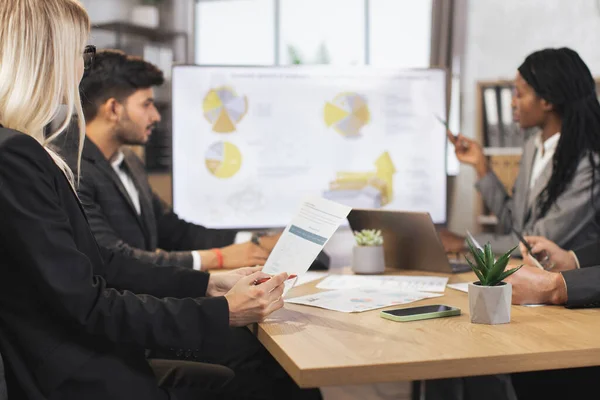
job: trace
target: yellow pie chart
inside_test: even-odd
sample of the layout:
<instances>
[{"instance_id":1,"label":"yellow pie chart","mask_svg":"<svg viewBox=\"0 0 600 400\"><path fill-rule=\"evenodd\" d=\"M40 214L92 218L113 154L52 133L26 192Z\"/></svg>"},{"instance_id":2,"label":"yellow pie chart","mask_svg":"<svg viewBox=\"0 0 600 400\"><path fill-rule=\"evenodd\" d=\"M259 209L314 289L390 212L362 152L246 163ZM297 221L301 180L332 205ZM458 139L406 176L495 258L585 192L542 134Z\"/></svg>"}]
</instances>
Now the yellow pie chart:
<instances>
[{"instance_id":1,"label":"yellow pie chart","mask_svg":"<svg viewBox=\"0 0 600 400\"><path fill-rule=\"evenodd\" d=\"M332 128L345 137L357 137L361 134L360 130L370 122L370 113L365 96L357 93L346 92L338 94L331 102L327 102L324 108L324 120L327 126Z\"/></svg>"},{"instance_id":2,"label":"yellow pie chart","mask_svg":"<svg viewBox=\"0 0 600 400\"><path fill-rule=\"evenodd\" d=\"M212 144L207 150L205 156L205 163L208 170L211 174L218 178L223 179L231 178L233 176L239 171L242 161L242 156L237 146L229 142L221 141Z\"/></svg>"},{"instance_id":3,"label":"yellow pie chart","mask_svg":"<svg viewBox=\"0 0 600 400\"><path fill-rule=\"evenodd\" d=\"M239 96L232 87L222 86L210 90L206 95L203 101L203 110L204 116L208 122L212 124L213 131L219 133L230 133L236 131L236 125L242 120L246 113L248 108L248 102L246 96Z\"/></svg>"}]
</instances>

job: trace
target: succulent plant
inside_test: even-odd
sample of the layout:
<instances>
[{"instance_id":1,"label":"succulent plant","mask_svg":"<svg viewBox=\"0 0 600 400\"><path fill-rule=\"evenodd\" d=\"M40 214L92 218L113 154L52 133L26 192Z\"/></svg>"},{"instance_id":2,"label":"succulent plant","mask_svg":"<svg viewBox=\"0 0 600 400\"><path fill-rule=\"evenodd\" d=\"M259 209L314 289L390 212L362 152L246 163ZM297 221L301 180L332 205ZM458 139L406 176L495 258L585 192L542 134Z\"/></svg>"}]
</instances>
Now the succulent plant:
<instances>
[{"instance_id":1,"label":"succulent plant","mask_svg":"<svg viewBox=\"0 0 600 400\"><path fill-rule=\"evenodd\" d=\"M354 235L355 239L358 246L379 246L383 245L383 238L381 230L368 229L364 229L359 232L355 230Z\"/></svg>"},{"instance_id":2,"label":"succulent plant","mask_svg":"<svg viewBox=\"0 0 600 400\"><path fill-rule=\"evenodd\" d=\"M467 238L467 243L474 260L472 261L466 258L471 268L478 277L480 285L485 286L497 286L506 278L520 269L522 266L505 271L512 253L518 246L516 246L496 260L490 244L489 242L485 245L483 250L476 248Z\"/></svg>"}]
</instances>

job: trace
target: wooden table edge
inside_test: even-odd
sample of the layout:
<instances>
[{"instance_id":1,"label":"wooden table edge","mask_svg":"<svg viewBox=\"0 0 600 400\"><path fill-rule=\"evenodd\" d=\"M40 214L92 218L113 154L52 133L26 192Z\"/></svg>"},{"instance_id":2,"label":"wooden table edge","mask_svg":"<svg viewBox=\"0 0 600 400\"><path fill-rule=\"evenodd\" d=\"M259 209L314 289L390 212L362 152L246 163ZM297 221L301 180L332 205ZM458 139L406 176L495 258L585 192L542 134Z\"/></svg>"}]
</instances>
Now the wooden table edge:
<instances>
[{"instance_id":1,"label":"wooden table edge","mask_svg":"<svg viewBox=\"0 0 600 400\"><path fill-rule=\"evenodd\" d=\"M262 328L259 324L254 324L251 328L257 338L275 359L301 388L307 388L344 385L351 385L396 382L486 375L572 368L595 366L600 365L600 349L558 350L554 352L462 358L453 360L441 359L428 361L408 362L392 365L385 364L379 365L364 365L301 369L285 352ZM450 363L452 368L447 368ZM364 373L368 368L368 374Z\"/></svg>"}]
</instances>

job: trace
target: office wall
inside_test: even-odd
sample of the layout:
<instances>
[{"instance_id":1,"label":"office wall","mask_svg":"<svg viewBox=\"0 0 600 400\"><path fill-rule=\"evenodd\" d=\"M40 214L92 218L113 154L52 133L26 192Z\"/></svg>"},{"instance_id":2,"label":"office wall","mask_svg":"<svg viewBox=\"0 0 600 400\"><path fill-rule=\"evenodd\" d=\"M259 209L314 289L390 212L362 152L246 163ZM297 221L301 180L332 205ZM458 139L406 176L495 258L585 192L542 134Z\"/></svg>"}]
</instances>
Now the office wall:
<instances>
[{"instance_id":1,"label":"office wall","mask_svg":"<svg viewBox=\"0 0 600 400\"><path fill-rule=\"evenodd\" d=\"M513 78L517 68L526 56L533 51L546 47L568 46L578 51L595 76L600 76L600 47L597 42L600 32L600 6L596 0L468 0L467 17L466 45L462 71L463 121L462 132L468 136L473 136L476 129L475 106L476 108L475 89L477 80ZM450 228L460 233L474 228L474 198L473 185L475 181L474 171L467 166L461 166L451 202Z\"/></svg>"}]
</instances>

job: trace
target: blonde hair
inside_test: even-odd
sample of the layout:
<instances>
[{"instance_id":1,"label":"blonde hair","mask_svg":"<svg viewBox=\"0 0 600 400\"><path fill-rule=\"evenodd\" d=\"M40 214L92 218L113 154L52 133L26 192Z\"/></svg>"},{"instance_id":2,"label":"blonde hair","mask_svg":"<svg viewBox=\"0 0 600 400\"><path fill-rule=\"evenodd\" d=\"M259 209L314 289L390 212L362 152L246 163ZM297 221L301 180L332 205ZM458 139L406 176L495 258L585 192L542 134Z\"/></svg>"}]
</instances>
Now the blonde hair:
<instances>
[{"instance_id":1,"label":"blonde hair","mask_svg":"<svg viewBox=\"0 0 600 400\"><path fill-rule=\"evenodd\" d=\"M72 172L68 166L49 146L70 124L73 112L77 114L80 134L78 156L78 169L85 135L85 122L80 101L77 65L77 57L83 57L83 51L90 31L90 22L87 13L78 0L0 0L0 122L4 127L20 131L31 136L44 146L56 163L65 173L73 185L74 180ZM43 129L56 117L60 107L63 103L68 108L67 117L60 127L46 138Z\"/></svg>"}]
</instances>

